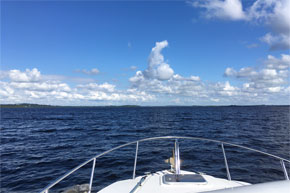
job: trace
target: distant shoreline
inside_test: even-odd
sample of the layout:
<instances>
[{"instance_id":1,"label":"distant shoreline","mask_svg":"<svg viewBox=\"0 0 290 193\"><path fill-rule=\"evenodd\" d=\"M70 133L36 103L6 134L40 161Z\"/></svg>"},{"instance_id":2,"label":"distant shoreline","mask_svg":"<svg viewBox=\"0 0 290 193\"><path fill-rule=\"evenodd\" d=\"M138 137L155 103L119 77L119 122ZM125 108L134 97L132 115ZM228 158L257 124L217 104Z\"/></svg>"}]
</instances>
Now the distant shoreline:
<instances>
[{"instance_id":1,"label":"distant shoreline","mask_svg":"<svg viewBox=\"0 0 290 193\"><path fill-rule=\"evenodd\" d=\"M183 106L173 105L155 106L151 106L131 105L118 105L98 106L67 106L53 105L33 104L26 103L23 103L19 104L0 104L0 108L129 108L148 107L254 107L269 106L286 107L290 107L290 105L199 105Z\"/></svg>"}]
</instances>

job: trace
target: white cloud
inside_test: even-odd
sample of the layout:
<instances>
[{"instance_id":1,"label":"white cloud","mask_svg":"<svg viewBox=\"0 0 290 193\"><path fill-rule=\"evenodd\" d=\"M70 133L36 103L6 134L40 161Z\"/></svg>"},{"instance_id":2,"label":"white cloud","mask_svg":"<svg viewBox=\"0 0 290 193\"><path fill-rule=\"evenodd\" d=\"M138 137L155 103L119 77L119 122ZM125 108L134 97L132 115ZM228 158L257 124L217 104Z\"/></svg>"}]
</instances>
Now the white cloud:
<instances>
[{"instance_id":1,"label":"white cloud","mask_svg":"<svg viewBox=\"0 0 290 193\"><path fill-rule=\"evenodd\" d=\"M156 42L155 48L154 46L149 56L148 68L143 71L137 71L135 75L129 79L132 85L132 88L149 92L157 94L178 95L183 96L190 96L197 95L202 86L200 82L200 78L197 76L183 77L178 74L174 74L173 70L168 64L164 62L164 57L161 53L162 49L168 46L168 42L166 40L161 42Z\"/></svg>"},{"instance_id":2,"label":"white cloud","mask_svg":"<svg viewBox=\"0 0 290 193\"><path fill-rule=\"evenodd\" d=\"M290 10L290 0L258 0L250 7L249 11L249 19L264 23L264 24L272 29L272 33L268 33L261 38L261 40L269 45L271 50L277 50L290 49Z\"/></svg>"},{"instance_id":3,"label":"white cloud","mask_svg":"<svg viewBox=\"0 0 290 193\"><path fill-rule=\"evenodd\" d=\"M257 72L251 67L243 67L245 68L241 68L239 72L237 73L237 77L242 78L249 76L256 76L257 74Z\"/></svg>"},{"instance_id":4,"label":"white cloud","mask_svg":"<svg viewBox=\"0 0 290 193\"><path fill-rule=\"evenodd\" d=\"M28 69L27 68L25 72L22 72L18 70L10 70L8 74L9 77L12 82L36 82L40 80L40 76L41 76L40 72L35 68L31 69L33 70Z\"/></svg>"},{"instance_id":5,"label":"white cloud","mask_svg":"<svg viewBox=\"0 0 290 193\"><path fill-rule=\"evenodd\" d=\"M113 85L106 83L98 85L99 84L91 83L93 84L83 85L79 85L78 88L78 93L80 93L83 97L84 95L83 99L91 101L93 100L96 101L115 101L132 102L136 102L143 101L141 102L151 101L155 99L155 97L143 91L138 91L133 89L123 90L117 90L115 89L115 85Z\"/></svg>"},{"instance_id":6,"label":"white cloud","mask_svg":"<svg viewBox=\"0 0 290 193\"><path fill-rule=\"evenodd\" d=\"M157 67L157 76L159 80L167 80L171 78L171 77L174 73L174 72L170 67L168 64L161 64L161 65Z\"/></svg>"},{"instance_id":7,"label":"white cloud","mask_svg":"<svg viewBox=\"0 0 290 193\"><path fill-rule=\"evenodd\" d=\"M160 51L168 45L167 40L160 44L156 44L149 57L148 67L143 71L137 71L135 75L129 79L131 86L129 89L119 89L117 85L106 82L102 83L90 82L80 82L74 86L74 84L69 84L70 79L65 79L65 77L52 75L42 75L38 69L28 69L24 71L16 70L1 72L0 91L0 100L4 103L24 103L22 102L68 105L89 105L112 104L141 104L166 105L175 103L180 105L223 104L289 104L289 96L290 92L289 79L290 55L283 54L279 57L269 55L265 60L262 66L256 66L244 67L237 70L230 68L226 68L224 74L225 78L233 78L230 80L215 82L204 81L198 76L192 75L188 77L173 73L169 78L160 78L160 74L157 69L165 62L164 57ZM57 80L58 76L61 79Z\"/></svg>"},{"instance_id":8,"label":"white cloud","mask_svg":"<svg viewBox=\"0 0 290 193\"><path fill-rule=\"evenodd\" d=\"M23 89L33 91L51 91L55 90L67 92L71 91L71 89L66 83L62 83L53 81L49 81L45 82L36 82L38 83L33 82L29 82L13 83L15 82L10 83L10 86L17 89Z\"/></svg>"},{"instance_id":9,"label":"white cloud","mask_svg":"<svg viewBox=\"0 0 290 193\"><path fill-rule=\"evenodd\" d=\"M63 81L65 81L64 77L60 77L62 80L56 80L58 76L42 75L35 67L33 70L28 69L25 71L15 70L11 70L7 72L0 72L4 75L1 78L8 81L0 81L0 98L3 103L21 103L25 102L32 103L60 104L74 105L77 103L81 105L96 101L114 101L117 103L121 101L126 102L146 102L155 100L154 95L148 94L144 91L121 90L117 90L115 85L107 83L98 84L94 83L79 84L73 88Z\"/></svg>"},{"instance_id":10,"label":"white cloud","mask_svg":"<svg viewBox=\"0 0 290 193\"><path fill-rule=\"evenodd\" d=\"M239 78L242 78L250 76L256 76L257 74L257 73L253 68L249 67L243 67L245 68L241 68L238 72L232 68L226 68L225 72L224 73L224 74L226 77L235 76Z\"/></svg>"},{"instance_id":11,"label":"white cloud","mask_svg":"<svg viewBox=\"0 0 290 193\"><path fill-rule=\"evenodd\" d=\"M45 75L41 75L41 80L44 81L65 81L77 83L77 84L82 83L82 84L87 83L93 82L96 80L92 78L91 78L75 77L77 76L72 77L72 76L54 75L47 75L43 74Z\"/></svg>"},{"instance_id":12,"label":"white cloud","mask_svg":"<svg viewBox=\"0 0 290 193\"><path fill-rule=\"evenodd\" d=\"M290 67L290 55L282 54L281 55L281 59L275 58L274 56L270 55L268 55L267 59L265 63L266 63L266 67L271 69L282 70L288 70Z\"/></svg>"},{"instance_id":13,"label":"white cloud","mask_svg":"<svg viewBox=\"0 0 290 193\"><path fill-rule=\"evenodd\" d=\"M181 101L193 104L196 102L209 104L209 101L220 104L242 104L246 103L251 104L258 104L270 102L271 103L270 99L277 97L278 101L287 101L287 87L289 75L288 69L289 67L290 55L282 54L280 59L270 55L269 55L265 61L263 66L260 70L256 67L244 67L238 70L231 68L226 68L224 75L227 77L231 77L242 82L241 86L234 85L229 81L212 83L203 81L197 76L184 77L178 74L173 74L168 80L161 80L154 76L149 77L144 75L143 71L137 71L135 75L129 79L133 88L139 91L144 91L155 95L157 99L168 100L167 103L175 102L177 98ZM162 54L158 54L158 58L153 61L164 61L164 58ZM149 61L147 69L150 69L151 64Z\"/></svg>"},{"instance_id":14,"label":"white cloud","mask_svg":"<svg viewBox=\"0 0 290 193\"><path fill-rule=\"evenodd\" d=\"M201 7L206 9L205 17L210 18L216 18L234 20L239 20L244 19L246 18L245 14L243 10L242 4L240 0L227 0L223 1L219 0L206 0L202 1L193 1L192 5L196 7Z\"/></svg>"},{"instance_id":15,"label":"white cloud","mask_svg":"<svg viewBox=\"0 0 290 193\"><path fill-rule=\"evenodd\" d=\"M31 102L33 103L38 102L34 99L47 99L52 102L56 99L63 98L70 98L69 94L73 91L68 84L53 80L44 80L39 70L35 68L31 70L27 69L23 72L19 70L11 70L6 73L9 80L8 82L0 81L1 86L0 93L0 97L2 101L6 101L6 103L11 102L9 103L26 102Z\"/></svg>"},{"instance_id":16,"label":"white cloud","mask_svg":"<svg viewBox=\"0 0 290 193\"><path fill-rule=\"evenodd\" d=\"M8 97L14 94L14 89L12 89L9 85L9 83L5 82L0 82L0 89L1 87L0 92L0 96Z\"/></svg>"},{"instance_id":17,"label":"white cloud","mask_svg":"<svg viewBox=\"0 0 290 193\"><path fill-rule=\"evenodd\" d=\"M100 73L100 71L96 68L94 68L90 70L82 69L84 70L77 70L75 71L79 72L89 75L96 75Z\"/></svg>"},{"instance_id":18,"label":"white cloud","mask_svg":"<svg viewBox=\"0 0 290 193\"><path fill-rule=\"evenodd\" d=\"M267 89L271 92L278 92L282 89L281 88L280 86L276 87L270 87Z\"/></svg>"},{"instance_id":19,"label":"white cloud","mask_svg":"<svg viewBox=\"0 0 290 193\"><path fill-rule=\"evenodd\" d=\"M166 80L170 79L174 72L170 66L164 61L164 57L161 53L162 49L163 49L168 46L168 42L166 40L161 42L156 42L155 48L154 46L149 57L148 67L145 71L141 72L144 76L145 78L152 79L156 78L160 80Z\"/></svg>"},{"instance_id":20,"label":"white cloud","mask_svg":"<svg viewBox=\"0 0 290 193\"><path fill-rule=\"evenodd\" d=\"M91 83L83 85L78 85L77 87L82 89L95 90L99 91L114 92L115 90L115 85L110 84L106 82L102 84Z\"/></svg>"},{"instance_id":21,"label":"white cloud","mask_svg":"<svg viewBox=\"0 0 290 193\"><path fill-rule=\"evenodd\" d=\"M242 68L238 71L233 70L235 69L227 68L225 72L225 76L232 77L246 81L243 85L243 92L254 92L258 93L271 92L286 92L285 87L289 82L289 71L288 71L290 63L289 64L290 59L290 55L282 54L280 59L270 55L268 57L264 64L263 68L259 70L255 70L249 67L246 68Z\"/></svg>"},{"instance_id":22,"label":"white cloud","mask_svg":"<svg viewBox=\"0 0 290 193\"><path fill-rule=\"evenodd\" d=\"M287 33L289 32L290 24L290 14L289 12L290 4L289 0L256 0L251 7L249 7L247 11L248 15L248 19L256 20L258 22L262 22L271 27L272 27L275 32L283 33Z\"/></svg>"},{"instance_id":23,"label":"white cloud","mask_svg":"<svg viewBox=\"0 0 290 193\"><path fill-rule=\"evenodd\" d=\"M240 94L240 92L239 94L240 89L231 85L230 85L229 81L224 82L226 83L221 83L219 82L213 85L210 85L211 88L214 93L214 95L228 96L232 96Z\"/></svg>"},{"instance_id":24,"label":"white cloud","mask_svg":"<svg viewBox=\"0 0 290 193\"><path fill-rule=\"evenodd\" d=\"M237 72L233 69L231 68L226 68L224 75L227 76L235 76Z\"/></svg>"},{"instance_id":25,"label":"white cloud","mask_svg":"<svg viewBox=\"0 0 290 193\"><path fill-rule=\"evenodd\" d=\"M210 100L214 102L219 102L221 100L217 98L211 98Z\"/></svg>"},{"instance_id":26,"label":"white cloud","mask_svg":"<svg viewBox=\"0 0 290 193\"><path fill-rule=\"evenodd\" d=\"M169 80L173 75L174 73L173 69L164 61L164 57L161 53L161 52L164 48L168 46L168 44L167 40L165 40L160 42L156 42L156 45L152 49L148 59L148 68L143 71L137 71L134 77L131 77L130 80L132 83L137 84L141 81L153 79L157 79L161 81Z\"/></svg>"},{"instance_id":27,"label":"white cloud","mask_svg":"<svg viewBox=\"0 0 290 193\"><path fill-rule=\"evenodd\" d=\"M214 18L232 20L240 20L263 24L264 25L269 27L273 32L266 34L260 38L261 41L267 43L270 47L271 50L279 50L290 49L290 0L256 0L253 4L248 7L243 7L241 0L200 0L198 1L193 1L192 6L197 7L203 8L206 10L204 14L206 18Z\"/></svg>"},{"instance_id":28,"label":"white cloud","mask_svg":"<svg viewBox=\"0 0 290 193\"><path fill-rule=\"evenodd\" d=\"M269 45L271 50L279 50L290 49L290 35L281 34L277 35L272 35L271 33L267 33L267 34L260 38L261 41L267 43Z\"/></svg>"}]
</instances>

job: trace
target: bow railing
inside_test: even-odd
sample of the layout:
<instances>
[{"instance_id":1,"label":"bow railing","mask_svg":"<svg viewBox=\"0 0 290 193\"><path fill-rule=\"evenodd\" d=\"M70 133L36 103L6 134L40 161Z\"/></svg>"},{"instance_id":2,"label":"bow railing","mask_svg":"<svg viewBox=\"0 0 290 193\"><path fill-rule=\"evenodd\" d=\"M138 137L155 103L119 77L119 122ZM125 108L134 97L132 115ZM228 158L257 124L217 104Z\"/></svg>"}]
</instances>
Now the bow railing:
<instances>
[{"instance_id":1,"label":"bow railing","mask_svg":"<svg viewBox=\"0 0 290 193\"><path fill-rule=\"evenodd\" d=\"M57 184L72 174L79 169L91 162L92 162L92 167L90 180L89 185L89 193L91 193L96 161L99 158L111 152L130 145L136 144L136 149L135 153L134 166L132 178L135 179L136 175L136 168L137 164L138 152L140 142L151 141L155 140L168 139L175 139L174 153L174 157L175 161L174 170L176 174L180 174L180 167L179 148L178 139L198 140L202 141L213 142L221 145L221 147L223 154L227 176L228 180L231 180L231 177L224 146L226 145L240 148L248 150L262 154L273 158L279 160L284 174L285 180L289 180L289 178L285 164L285 162L290 163L290 160L281 157L265 152L251 148L241 145L226 142L217 140L203 138L197 137L192 137L172 136L164 136L160 137L155 137L142 139L124 144L111 149L99 154L84 162L67 173L56 180L39 192L42 193L49 193L49 190Z\"/></svg>"}]
</instances>

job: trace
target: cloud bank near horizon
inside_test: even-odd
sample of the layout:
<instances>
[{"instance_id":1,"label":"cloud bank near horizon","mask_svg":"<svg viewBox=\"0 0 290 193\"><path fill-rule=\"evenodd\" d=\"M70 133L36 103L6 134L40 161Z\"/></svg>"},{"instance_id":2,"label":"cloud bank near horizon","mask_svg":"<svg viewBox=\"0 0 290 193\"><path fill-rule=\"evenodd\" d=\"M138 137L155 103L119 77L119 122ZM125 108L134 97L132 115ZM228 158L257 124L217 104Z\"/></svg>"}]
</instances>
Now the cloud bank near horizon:
<instances>
[{"instance_id":1,"label":"cloud bank near horizon","mask_svg":"<svg viewBox=\"0 0 290 193\"><path fill-rule=\"evenodd\" d=\"M55 75L43 75L37 68L29 69L22 71L15 69L1 72L0 91L0 98L3 103L36 103L51 104L74 105L138 104L161 105L177 104L178 105L209 105L214 104L218 105L229 104L289 104L290 87L288 82L289 76L290 55L282 54L280 58L269 55L264 61L263 65L259 67L254 65L242 68L238 70L229 67L225 69L224 76L230 80L223 82L209 82L196 75L185 77L174 72L173 68L167 63L161 51L168 46L168 42L165 40L160 42L156 42L149 55L147 68L142 71L136 71L135 75L129 79L130 86L126 89L119 89L118 85L107 83L98 83L94 80L80 81L75 85L70 84L68 79ZM239 82L235 85L229 81L234 81Z\"/></svg>"}]
</instances>

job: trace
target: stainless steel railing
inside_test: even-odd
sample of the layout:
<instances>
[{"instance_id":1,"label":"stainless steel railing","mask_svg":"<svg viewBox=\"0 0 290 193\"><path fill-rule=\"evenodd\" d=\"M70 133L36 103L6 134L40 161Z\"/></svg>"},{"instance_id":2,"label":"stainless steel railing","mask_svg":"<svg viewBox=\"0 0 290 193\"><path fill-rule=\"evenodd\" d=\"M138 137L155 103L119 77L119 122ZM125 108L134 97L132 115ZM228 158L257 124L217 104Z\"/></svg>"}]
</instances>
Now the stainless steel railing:
<instances>
[{"instance_id":1,"label":"stainless steel railing","mask_svg":"<svg viewBox=\"0 0 290 193\"><path fill-rule=\"evenodd\" d=\"M177 140L180 139L197 140L210 142L219 143L221 146L223 153L225 165L227 173L228 180L231 180L231 177L226 155L224 147L224 145L227 145L240 148L245 149L262 154L266 155L273 158L280 160L280 161L284 175L286 180L289 180L289 178L286 167L284 162L289 162L290 164L290 160L285 159L275 155L258 150L244 146L217 140L202 138L196 137L192 137L170 136L164 136L162 137L157 137L147 138L127 143L116 147L99 154L86 161L73 169L40 191L40 193L48 193L51 188L70 175L87 164L91 162L93 162L89 186L89 193L91 193L93 180L96 161L96 159L111 152L116 150L136 143L136 148L134 165L133 174L132 178L134 179L136 174L136 169L138 153L139 143L142 142L155 140L166 139L173 139ZM175 143L175 163L176 163L180 164L179 155L179 147L178 143ZM175 172L179 172L180 170L179 165L175 167Z\"/></svg>"}]
</instances>

